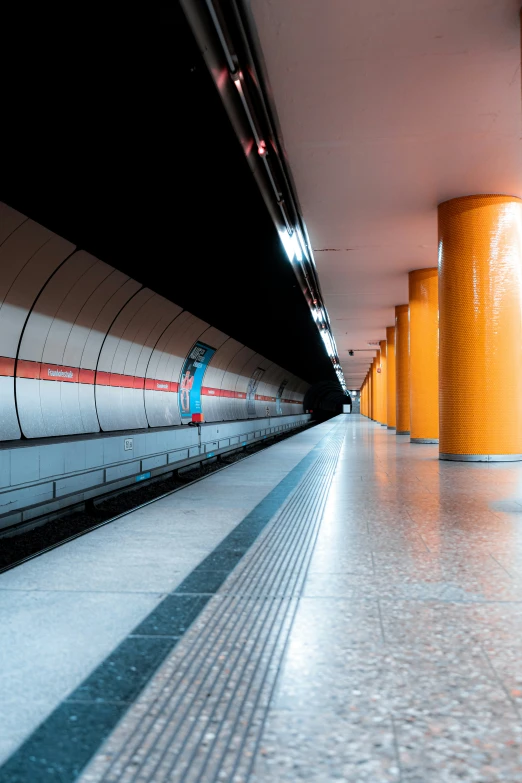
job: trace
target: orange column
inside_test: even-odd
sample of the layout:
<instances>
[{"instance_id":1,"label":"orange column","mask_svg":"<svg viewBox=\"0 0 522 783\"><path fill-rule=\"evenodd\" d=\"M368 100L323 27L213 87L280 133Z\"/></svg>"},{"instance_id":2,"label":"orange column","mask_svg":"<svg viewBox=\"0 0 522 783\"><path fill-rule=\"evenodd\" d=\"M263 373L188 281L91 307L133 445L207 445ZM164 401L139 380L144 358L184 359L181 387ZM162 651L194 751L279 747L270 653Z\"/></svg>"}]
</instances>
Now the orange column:
<instances>
[{"instance_id":1,"label":"orange column","mask_svg":"<svg viewBox=\"0 0 522 783\"><path fill-rule=\"evenodd\" d=\"M380 367L381 371L380 376L380 422L382 426L387 426L387 344L385 339L380 342Z\"/></svg>"},{"instance_id":2,"label":"orange column","mask_svg":"<svg viewBox=\"0 0 522 783\"><path fill-rule=\"evenodd\" d=\"M368 416L371 421L373 414L373 378L372 373L373 365L369 367L368 378Z\"/></svg>"},{"instance_id":3,"label":"orange column","mask_svg":"<svg viewBox=\"0 0 522 783\"><path fill-rule=\"evenodd\" d=\"M380 368L381 366L381 362L380 349L376 355L376 368L375 372L376 372L375 378L376 382L376 391L375 395L376 409L375 421L380 424L381 420L382 412L382 401L381 378Z\"/></svg>"},{"instance_id":4,"label":"orange column","mask_svg":"<svg viewBox=\"0 0 522 783\"><path fill-rule=\"evenodd\" d=\"M386 327L387 343L387 427L392 430L396 430L396 376L395 353L395 327Z\"/></svg>"},{"instance_id":5,"label":"orange column","mask_svg":"<svg viewBox=\"0 0 522 783\"><path fill-rule=\"evenodd\" d=\"M437 268L414 270L409 273L410 363L410 443L437 443L439 436L438 403L438 272Z\"/></svg>"},{"instance_id":6,"label":"orange column","mask_svg":"<svg viewBox=\"0 0 522 783\"><path fill-rule=\"evenodd\" d=\"M395 351L396 373L396 435L410 435L410 381L409 358L409 305L395 306Z\"/></svg>"},{"instance_id":7,"label":"orange column","mask_svg":"<svg viewBox=\"0 0 522 783\"><path fill-rule=\"evenodd\" d=\"M453 199L439 205L440 363L440 459L489 461L494 460L522 460L522 200L511 196L493 195L478 195Z\"/></svg>"},{"instance_id":8,"label":"orange column","mask_svg":"<svg viewBox=\"0 0 522 783\"><path fill-rule=\"evenodd\" d=\"M378 372L377 374L378 361L377 357L374 357L372 364L372 420L377 421L378 411L378 391L377 384Z\"/></svg>"}]
</instances>

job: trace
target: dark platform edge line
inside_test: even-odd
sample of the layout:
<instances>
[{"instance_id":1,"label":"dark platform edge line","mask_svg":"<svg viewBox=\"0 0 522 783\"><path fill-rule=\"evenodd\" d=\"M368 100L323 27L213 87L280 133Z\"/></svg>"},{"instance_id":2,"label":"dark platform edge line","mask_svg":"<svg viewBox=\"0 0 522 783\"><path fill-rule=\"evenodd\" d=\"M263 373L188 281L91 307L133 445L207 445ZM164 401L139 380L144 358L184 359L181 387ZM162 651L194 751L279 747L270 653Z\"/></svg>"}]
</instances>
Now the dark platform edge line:
<instances>
[{"instance_id":1,"label":"dark platform edge line","mask_svg":"<svg viewBox=\"0 0 522 783\"><path fill-rule=\"evenodd\" d=\"M73 783L89 762L163 662L212 597L219 589L312 465L324 441L331 435L331 429L310 451L181 583L152 610L149 614L81 684L44 720L0 768L0 783Z\"/></svg>"}]
</instances>

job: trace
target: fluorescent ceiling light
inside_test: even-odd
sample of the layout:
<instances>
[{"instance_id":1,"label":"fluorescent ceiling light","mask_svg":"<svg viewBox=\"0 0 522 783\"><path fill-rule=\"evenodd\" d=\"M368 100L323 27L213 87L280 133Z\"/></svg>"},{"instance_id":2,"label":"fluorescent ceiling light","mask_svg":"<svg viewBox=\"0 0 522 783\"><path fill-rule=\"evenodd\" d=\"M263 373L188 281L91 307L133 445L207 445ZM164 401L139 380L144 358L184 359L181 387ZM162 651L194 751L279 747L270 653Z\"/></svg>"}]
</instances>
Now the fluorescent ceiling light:
<instances>
[{"instance_id":1,"label":"fluorescent ceiling light","mask_svg":"<svg viewBox=\"0 0 522 783\"><path fill-rule=\"evenodd\" d=\"M298 261L302 261L303 257L302 250L295 231L291 235L285 230L281 230L279 233L282 243L286 251L288 257L291 262L295 259Z\"/></svg>"}]
</instances>

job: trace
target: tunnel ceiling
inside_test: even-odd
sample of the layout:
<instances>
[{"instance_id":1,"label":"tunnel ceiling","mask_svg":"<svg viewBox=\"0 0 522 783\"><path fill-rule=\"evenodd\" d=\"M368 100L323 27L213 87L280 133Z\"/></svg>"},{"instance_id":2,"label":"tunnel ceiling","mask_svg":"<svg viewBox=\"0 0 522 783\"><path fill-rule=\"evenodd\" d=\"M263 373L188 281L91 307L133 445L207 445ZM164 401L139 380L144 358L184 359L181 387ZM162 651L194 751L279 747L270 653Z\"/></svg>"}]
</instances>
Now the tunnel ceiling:
<instances>
[{"instance_id":1,"label":"tunnel ceiling","mask_svg":"<svg viewBox=\"0 0 522 783\"><path fill-rule=\"evenodd\" d=\"M4 95L4 148L0 198L8 204L310 382L336 379L322 342L232 129L177 2L170 12L147 18L104 14L103 25L96 15L57 20L47 13L27 24L12 19L8 44L3 53L5 70L10 75Z\"/></svg>"},{"instance_id":2,"label":"tunnel ceiling","mask_svg":"<svg viewBox=\"0 0 522 783\"><path fill-rule=\"evenodd\" d=\"M394 324L394 305L407 302L407 271L437 265L437 203L450 198L478 193L503 193L522 197L519 0L363 0L278 0L252 0L251 4L291 170L314 250L320 280L348 387L360 386L373 353L358 353L349 358L347 350L368 348L368 341L386 339L385 327Z\"/></svg>"}]
</instances>

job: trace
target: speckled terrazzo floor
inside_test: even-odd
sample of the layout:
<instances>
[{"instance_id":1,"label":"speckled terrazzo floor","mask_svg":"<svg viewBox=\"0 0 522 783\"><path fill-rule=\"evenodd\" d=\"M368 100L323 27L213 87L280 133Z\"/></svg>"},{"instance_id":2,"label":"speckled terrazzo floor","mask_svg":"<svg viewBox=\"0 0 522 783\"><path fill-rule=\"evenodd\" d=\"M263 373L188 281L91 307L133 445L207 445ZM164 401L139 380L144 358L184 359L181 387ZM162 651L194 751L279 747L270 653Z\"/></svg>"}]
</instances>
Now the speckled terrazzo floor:
<instances>
[{"instance_id":1,"label":"speckled terrazzo floor","mask_svg":"<svg viewBox=\"0 0 522 783\"><path fill-rule=\"evenodd\" d=\"M345 416L320 445L294 493L288 497L265 530L210 601L81 777L82 782L160 783L164 781L288 782L426 783L522 781L522 464L474 464L438 462L437 446L415 444L360 417Z\"/></svg>"},{"instance_id":2,"label":"speckled terrazzo floor","mask_svg":"<svg viewBox=\"0 0 522 783\"><path fill-rule=\"evenodd\" d=\"M366 421L348 422L346 437L303 592L270 708L252 779L256 781L405 781L419 783L522 781L522 522L522 465L439 463L436 446L413 444Z\"/></svg>"}]
</instances>

